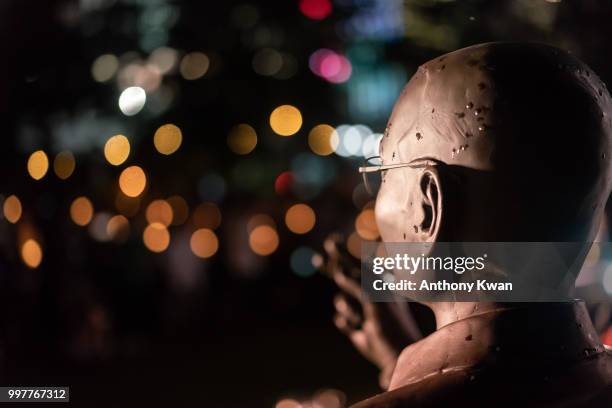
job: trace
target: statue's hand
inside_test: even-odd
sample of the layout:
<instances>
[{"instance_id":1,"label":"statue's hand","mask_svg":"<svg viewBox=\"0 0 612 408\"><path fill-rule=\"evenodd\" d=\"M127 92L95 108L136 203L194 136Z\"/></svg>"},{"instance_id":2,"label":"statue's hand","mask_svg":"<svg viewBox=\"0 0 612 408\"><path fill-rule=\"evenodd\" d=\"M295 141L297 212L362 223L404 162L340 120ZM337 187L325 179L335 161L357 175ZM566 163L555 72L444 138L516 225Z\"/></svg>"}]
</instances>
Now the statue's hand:
<instances>
[{"instance_id":1,"label":"statue's hand","mask_svg":"<svg viewBox=\"0 0 612 408\"><path fill-rule=\"evenodd\" d=\"M327 239L324 246L328 257L325 267L327 273L331 275L341 291L334 300L336 312L334 321L339 330L346 334L357 350L370 361L379 367L381 373L379 378L381 387L387 389L399 354L406 346L420 338L420 333L413 321L406 303L370 303L365 299L358 279L359 269L358 262L347 253L335 235Z\"/></svg>"}]
</instances>

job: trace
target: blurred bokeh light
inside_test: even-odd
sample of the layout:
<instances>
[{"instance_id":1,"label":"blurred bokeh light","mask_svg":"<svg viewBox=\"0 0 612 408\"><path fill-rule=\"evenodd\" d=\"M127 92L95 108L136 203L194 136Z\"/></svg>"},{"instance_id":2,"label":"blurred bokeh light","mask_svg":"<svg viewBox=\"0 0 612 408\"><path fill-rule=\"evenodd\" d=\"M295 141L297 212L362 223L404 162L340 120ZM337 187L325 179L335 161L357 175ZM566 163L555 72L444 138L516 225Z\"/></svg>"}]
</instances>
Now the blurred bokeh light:
<instances>
[{"instance_id":1,"label":"blurred bokeh light","mask_svg":"<svg viewBox=\"0 0 612 408\"><path fill-rule=\"evenodd\" d=\"M175 195L170 197L166 200L171 207L173 216L172 221L172 225L180 225L184 224L187 219L189 215L189 207L187 203L184 198L178 195Z\"/></svg>"},{"instance_id":2,"label":"blurred bokeh light","mask_svg":"<svg viewBox=\"0 0 612 408\"><path fill-rule=\"evenodd\" d=\"M3 203L3 208L4 218L9 222L13 224L17 223L21 217L22 213L22 207L21 202L18 197L14 195L11 195L5 199Z\"/></svg>"},{"instance_id":3,"label":"blurred bokeh light","mask_svg":"<svg viewBox=\"0 0 612 408\"><path fill-rule=\"evenodd\" d=\"M216 234L210 229L202 228L195 231L192 235L190 241L190 247L195 255L201 258L208 258L212 256L217 252L219 244Z\"/></svg>"},{"instance_id":4,"label":"blurred bokeh light","mask_svg":"<svg viewBox=\"0 0 612 408\"><path fill-rule=\"evenodd\" d=\"M210 202L205 202L197 206L193 213L193 224L198 228L204 228L213 230L219 227L220 223L221 225L222 216L218 206L214 203Z\"/></svg>"},{"instance_id":5,"label":"blurred bokeh light","mask_svg":"<svg viewBox=\"0 0 612 408\"><path fill-rule=\"evenodd\" d=\"M141 167L137 166L130 166L122 171L119 178L119 186L121 190L126 196L131 197L136 197L143 193L146 186L146 176L144 172Z\"/></svg>"},{"instance_id":6,"label":"blurred bokeh light","mask_svg":"<svg viewBox=\"0 0 612 408\"><path fill-rule=\"evenodd\" d=\"M74 156L71 151L62 151L56 155L54 161L53 166L55 174L61 179L64 180L71 176L75 169L76 164Z\"/></svg>"},{"instance_id":7,"label":"blurred bokeh light","mask_svg":"<svg viewBox=\"0 0 612 408\"><path fill-rule=\"evenodd\" d=\"M257 144L257 135L253 127L247 124L239 124L231 129L227 140L229 148L235 153L241 155L245 155L253 151Z\"/></svg>"},{"instance_id":8,"label":"blurred bokeh light","mask_svg":"<svg viewBox=\"0 0 612 408\"><path fill-rule=\"evenodd\" d=\"M249 244L252 251L258 255L265 256L272 254L277 250L279 243L279 238L276 229L268 225L259 225L252 230L249 236Z\"/></svg>"},{"instance_id":9,"label":"blurred bokeh light","mask_svg":"<svg viewBox=\"0 0 612 408\"><path fill-rule=\"evenodd\" d=\"M345 56L328 49L319 49L312 54L309 59L309 67L314 74L332 83L344 83L350 79L352 72L352 65L349 59Z\"/></svg>"},{"instance_id":10,"label":"blurred bokeh light","mask_svg":"<svg viewBox=\"0 0 612 408\"><path fill-rule=\"evenodd\" d=\"M92 239L99 242L107 242L111 240L111 236L109 234L109 230L108 225L112 218L110 213L104 211L100 212L94 213L93 217L88 225L88 231Z\"/></svg>"},{"instance_id":11,"label":"blurred bokeh light","mask_svg":"<svg viewBox=\"0 0 612 408\"><path fill-rule=\"evenodd\" d=\"M325 124L321 124L312 128L308 137L308 142L312 151L318 155L325 156L332 154L336 149L339 142L339 138L336 131L332 126Z\"/></svg>"},{"instance_id":12,"label":"blurred bokeh light","mask_svg":"<svg viewBox=\"0 0 612 408\"><path fill-rule=\"evenodd\" d=\"M128 239L130 232L130 225L128 220L125 216L121 215L113 215L108 221L106 228L106 232L109 239L119 243L123 243Z\"/></svg>"},{"instance_id":13,"label":"blurred bokeh light","mask_svg":"<svg viewBox=\"0 0 612 408\"><path fill-rule=\"evenodd\" d=\"M158 128L154 135L154 143L155 147L159 153L166 155L170 155L178 150L182 142L182 133L179 127L173 124L165 124Z\"/></svg>"},{"instance_id":14,"label":"blurred bokeh light","mask_svg":"<svg viewBox=\"0 0 612 408\"><path fill-rule=\"evenodd\" d=\"M109 138L105 144L104 149L104 154L107 161L111 164L115 166L120 165L126 161L129 155L130 151L130 145L129 141L126 136L122 135L116 135Z\"/></svg>"},{"instance_id":15,"label":"blurred bokeh light","mask_svg":"<svg viewBox=\"0 0 612 408\"><path fill-rule=\"evenodd\" d=\"M170 235L165 225L158 223L153 223L148 225L144 230L143 235L143 241L146 248L153 252L157 253L165 251L167 249L170 242Z\"/></svg>"},{"instance_id":16,"label":"blurred bokeh light","mask_svg":"<svg viewBox=\"0 0 612 408\"><path fill-rule=\"evenodd\" d=\"M37 268L42 261L43 253L39 243L33 239L27 239L23 244L21 250L21 256L24 263L30 268Z\"/></svg>"},{"instance_id":17,"label":"blurred bokeh light","mask_svg":"<svg viewBox=\"0 0 612 408\"><path fill-rule=\"evenodd\" d=\"M119 62L116 56L112 54L104 54L95 59L92 65L91 70L91 74L95 81L100 82L104 82L108 81L113 78L119 66Z\"/></svg>"},{"instance_id":18,"label":"blurred bokeh light","mask_svg":"<svg viewBox=\"0 0 612 408\"><path fill-rule=\"evenodd\" d=\"M137 86L133 86L125 89L121 93L118 101L118 105L122 113L127 116L133 116L139 113L143 108L145 104L147 99L145 90L141 87Z\"/></svg>"},{"instance_id":19,"label":"blurred bokeh light","mask_svg":"<svg viewBox=\"0 0 612 408\"><path fill-rule=\"evenodd\" d=\"M313 257L317 254L311 248L305 247L299 247L291 254L290 259L290 264L292 269L295 274L301 277L308 277L313 275L316 271L315 265L313 263Z\"/></svg>"},{"instance_id":20,"label":"blurred bokeh light","mask_svg":"<svg viewBox=\"0 0 612 408\"><path fill-rule=\"evenodd\" d=\"M289 170L278 175L274 183L274 188L276 193L280 195L284 195L291 191L294 181L294 176Z\"/></svg>"},{"instance_id":21,"label":"blurred bokeh light","mask_svg":"<svg viewBox=\"0 0 612 408\"><path fill-rule=\"evenodd\" d=\"M73 200L73 201L70 207L70 217L74 223L80 226L85 226L89 224L93 216L94 209L92 202L86 197L82 196Z\"/></svg>"},{"instance_id":22,"label":"blurred bokeh light","mask_svg":"<svg viewBox=\"0 0 612 408\"><path fill-rule=\"evenodd\" d=\"M306 16L314 20L321 20L327 17L331 14L332 10L332 5L330 0L299 0L299 7L301 12Z\"/></svg>"},{"instance_id":23,"label":"blurred bokeh light","mask_svg":"<svg viewBox=\"0 0 612 408\"><path fill-rule=\"evenodd\" d=\"M362 238L366 240L376 240L379 236L379 234L376 222L374 210L370 208L366 208L357 217L355 223L355 229L358 234Z\"/></svg>"},{"instance_id":24,"label":"blurred bokeh light","mask_svg":"<svg viewBox=\"0 0 612 408\"><path fill-rule=\"evenodd\" d=\"M302 116L300 111L295 106L287 105L281 105L273 110L269 118L270 125L274 132L281 136L291 136L298 132L302 125Z\"/></svg>"},{"instance_id":25,"label":"blurred bokeh light","mask_svg":"<svg viewBox=\"0 0 612 408\"><path fill-rule=\"evenodd\" d=\"M161 74L167 74L171 72L175 67L177 63L178 59L178 52L174 49L167 47L161 47L156 49L150 54L149 58L149 62L155 66L156 66L160 73Z\"/></svg>"},{"instance_id":26,"label":"blurred bokeh light","mask_svg":"<svg viewBox=\"0 0 612 408\"><path fill-rule=\"evenodd\" d=\"M180 65L180 71L182 76L187 80L195 80L200 78L205 75L209 68L210 61L206 54L199 52L193 52L185 55L182 59Z\"/></svg>"},{"instance_id":27,"label":"blurred bokeh light","mask_svg":"<svg viewBox=\"0 0 612 408\"><path fill-rule=\"evenodd\" d=\"M39 150L32 153L29 158L27 164L27 168L28 172L33 179L38 180L42 179L46 174L48 170L49 166L49 161L45 151Z\"/></svg>"},{"instance_id":28,"label":"blurred bokeh light","mask_svg":"<svg viewBox=\"0 0 612 408\"><path fill-rule=\"evenodd\" d=\"M315 214L312 208L305 204L295 204L288 209L285 215L285 221L289 230L297 234L304 234L310 231L314 227L316 220Z\"/></svg>"},{"instance_id":29,"label":"blurred bokeh light","mask_svg":"<svg viewBox=\"0 0 612 408\"><path fill-rule=\"evenodd\" d=\"M146 210L146 217L147 221L151 224L156 223L160 223L167 227L172 224L173 218L173 211L172 206L165 200L160 199L152 201L147 207Z\"/></svg>"},{"instance_id":30,"label":"blurred bokeh light","mask_svg":"<svg viewBox=\"0 0 612 408\"><path fill-rule=\"evenodd\" d=\"M283 58L281 54L277 51L273 49L269 48L265 48L260 50L254 55L252 63L254 71L260 75L265 76L272 76L278 73L281 69L283 65Z\"/></svg>"}]
</instances>

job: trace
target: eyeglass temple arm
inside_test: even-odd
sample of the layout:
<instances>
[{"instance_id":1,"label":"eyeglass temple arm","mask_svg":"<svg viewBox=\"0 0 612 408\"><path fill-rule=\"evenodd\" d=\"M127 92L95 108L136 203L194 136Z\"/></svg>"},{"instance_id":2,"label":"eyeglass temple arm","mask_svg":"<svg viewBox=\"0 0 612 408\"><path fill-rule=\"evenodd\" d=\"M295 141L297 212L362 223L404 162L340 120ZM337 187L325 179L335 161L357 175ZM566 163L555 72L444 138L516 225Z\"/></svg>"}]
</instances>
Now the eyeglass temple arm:
<instances>
[{"instance_id":1,"label":"eyeglass temple arm","mask_svg":"<svg viewBox=\"0 0 612 408\"><path fill-rule=\"evenodd\" d=\"M418 159L408 163L399 163L386 165L372 166L367 166L359 167L359 173L370 173L390 169L405 167L421 168L430 165L434 165L435 161L431 159Z\"/></svg>"},{"instance_id":2,"label":"eyeglass temple arm","mask_svg":"<svg viewBox=\"0 0 612 408\"><path fill-rule=\"evenodd\" d=\"M365 166L363 167L359 167L359 173L370 173L380 171L380 170L382 166Z\"/></svg>"}]
</instances>

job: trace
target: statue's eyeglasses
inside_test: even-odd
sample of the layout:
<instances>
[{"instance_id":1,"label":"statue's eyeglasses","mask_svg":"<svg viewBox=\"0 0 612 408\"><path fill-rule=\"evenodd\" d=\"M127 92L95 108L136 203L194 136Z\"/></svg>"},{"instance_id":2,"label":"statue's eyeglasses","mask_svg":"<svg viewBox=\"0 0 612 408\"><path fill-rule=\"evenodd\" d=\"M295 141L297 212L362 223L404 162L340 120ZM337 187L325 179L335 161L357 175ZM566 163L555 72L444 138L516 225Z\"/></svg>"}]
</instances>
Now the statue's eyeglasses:
<instances>
[{"instance_id":1,"label":"statue's eyeglasses","mask_svg":"<svg viewBox=\"0 0 612 408\"><path fill-rule=\"evenodd\" d=\"M426 167L436 165L437 161L429 158L418 158L406 163L396 163L385 165L382 164L382 158L379 156L374 156L366 159L366 165L359 168L359 172L362 174L365 187L368 193L375 197L378 193L380 186L384 180L385 172L392 169L408 167L417 169Z\"/></svg>"}]
</instances>

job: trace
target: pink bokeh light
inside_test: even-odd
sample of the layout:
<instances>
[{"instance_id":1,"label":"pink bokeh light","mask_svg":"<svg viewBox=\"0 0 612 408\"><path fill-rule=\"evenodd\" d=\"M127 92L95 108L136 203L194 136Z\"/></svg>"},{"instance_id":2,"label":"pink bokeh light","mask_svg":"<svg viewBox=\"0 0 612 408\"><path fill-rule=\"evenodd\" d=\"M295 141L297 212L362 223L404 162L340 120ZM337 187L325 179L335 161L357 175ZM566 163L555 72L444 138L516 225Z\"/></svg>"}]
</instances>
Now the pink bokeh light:
<instances>
[{"instance_id":1,"label":"pink bokeh light","mask_svg":"<svg viewBox=\"0 0 612 408\"><path fill-rule=\"evenodd\" d=\"M323 78L329 82L334 83L341 83L345 82L350 78L352 71L352 66L349 59L342 55L328 49L319 49L312 54L309 60L309 67L314 74Z\"/></svg>"}]
</instances>

